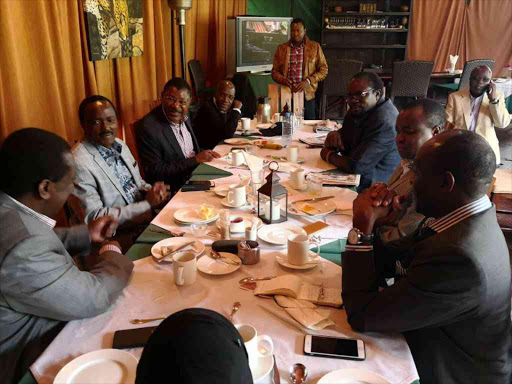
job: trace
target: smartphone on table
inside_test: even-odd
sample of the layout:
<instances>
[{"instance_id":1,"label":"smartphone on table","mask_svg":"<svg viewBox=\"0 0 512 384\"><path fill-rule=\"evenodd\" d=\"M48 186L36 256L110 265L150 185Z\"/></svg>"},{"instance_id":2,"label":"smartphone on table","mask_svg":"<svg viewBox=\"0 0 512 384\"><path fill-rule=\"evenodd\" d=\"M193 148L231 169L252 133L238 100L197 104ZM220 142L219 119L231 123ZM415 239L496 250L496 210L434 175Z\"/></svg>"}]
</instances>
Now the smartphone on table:
<instances>
[{"instance_id":1,"label":"smartphone on table","mask_svg":"<svg viewBox=\"0 0 512 384\"><path fill-rule=\"evenodd\" d=\"M365 360L366 356L365 351L365 346L363 340L358 339L334 337L309 335L305 335L304 346L304 353L308 355L335 358L355 360Z\"/></svg>"},{"instance_id":2,"label":"smartphone on table","mask_svg":"<svg viewBox=\"0 0 512 384\"><path fill-rule=\"evenodd\" d=\"M118 349L124 349L142 347L144 346L153 332L157 327L153 326L154 327L146 327L133 329L123 330L119 330L114 333L113 344L113 348Z\"/></svg>"}]
</instances>

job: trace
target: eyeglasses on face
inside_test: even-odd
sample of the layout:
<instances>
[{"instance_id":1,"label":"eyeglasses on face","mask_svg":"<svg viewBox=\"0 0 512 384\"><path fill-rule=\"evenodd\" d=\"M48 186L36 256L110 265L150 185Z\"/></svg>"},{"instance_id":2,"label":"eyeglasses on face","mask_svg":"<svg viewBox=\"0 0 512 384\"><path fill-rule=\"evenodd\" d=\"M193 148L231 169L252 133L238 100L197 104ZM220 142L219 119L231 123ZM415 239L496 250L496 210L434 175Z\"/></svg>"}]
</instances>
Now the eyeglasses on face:
<instances>
[{"instance_id":1,"label":"eyeglasses on face","mask_svg":"<svg viewBox=\"0 0 512 384\"><path fill-rule=\"evenodd\" d=\"M376 89L371 88L369 89L359 93L352 94L348 94L347 96L347 100L354 99L361 100L367 96L373 91Z\"/></svg>"}]
</instances>

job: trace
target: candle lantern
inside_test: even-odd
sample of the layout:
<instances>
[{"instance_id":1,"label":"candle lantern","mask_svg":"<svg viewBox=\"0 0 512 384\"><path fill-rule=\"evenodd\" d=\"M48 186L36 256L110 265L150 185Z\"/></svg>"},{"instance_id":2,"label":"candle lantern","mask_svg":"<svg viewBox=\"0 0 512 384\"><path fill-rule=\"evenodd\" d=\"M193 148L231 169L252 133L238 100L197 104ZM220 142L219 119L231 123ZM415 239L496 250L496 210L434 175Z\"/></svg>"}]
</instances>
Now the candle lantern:
<instances>
[{"instance_id":1,"label":"candle lantern","mask_svg":"<svg viewBox=\"0 0 512 384\"><path fill-rule=\"evenodd\" d=\"M264 222L268 224L280 223L286 221L287 221L288 201L288 193L286 189L278 183L281 178L277 175L277 171L279 168L279 164L274 161L269 164L270 173L266 178L267 182L263 186L258 189L258 217ZM284 213L281 213L280 202L284 199L285 201L285 206Z\"/></svg>"}]
</instances>

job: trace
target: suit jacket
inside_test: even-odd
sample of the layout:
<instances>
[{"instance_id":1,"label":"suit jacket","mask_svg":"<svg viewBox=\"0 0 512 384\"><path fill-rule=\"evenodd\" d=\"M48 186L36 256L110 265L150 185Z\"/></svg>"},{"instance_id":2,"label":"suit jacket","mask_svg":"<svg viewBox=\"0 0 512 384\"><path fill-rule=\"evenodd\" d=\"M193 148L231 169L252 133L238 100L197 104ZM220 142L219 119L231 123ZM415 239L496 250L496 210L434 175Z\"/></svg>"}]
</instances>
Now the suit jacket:
<instances>
[{"instance_id":1,"label":"suit jacket","mask_svg":"<svg viewBox=\"0 0 512 384\"><path fill-rule=\"evenodd\" d=\"M73 153L76 166L75 189L73 193L74 198L69 200L71 208L81 223L86 223L103 216L112 216L117 218L120 226L134 222L143 221L151 217L151 205L145 200L130 204L126 195L118 179L112 170L104 160L94 144L85 140L73 148ZM121 140L115 139L122 147L121 158L130 172L137 187L142 188L152 187L142 179L138 166L129 149Z\"/></svg>"},{"instance_id":2,"label":"suit jacket","mask_svg":"<svg viewBox=\"0 0 512 384\"><path fill-rule=\"evenodd\" d=\"M113 252L106 252L101 256L102 260L88 272L79 271L70 255L88 251L90 247L90 238L86 225L63 229L54 229L22 210L4 193L0 191L0 293L0 371L4 382L15 382L34 360L46 348L39 341L44 338L64 321L92 317L105 312L127 284L134 265L126 256ZM25 346L30 346L38 351L27 353ZM21 358L22 354L31 356L32 360Z\"/></svg>"},{"instance_id":3,"label":"suit jacket","mask_svg":"<svg viewBox=\"0 0 512 384\"><path fill-rule=\"evenodd\" d=\"M511 123L511 118L509 113L505 106L504 93L497 91L498 104L491 104L486 92L484 95L480 108L475 132L484 137L488 142L494 151L496 155L497 164L500 165L500 154L499 143L496 135L495 128L505 128ZM470 92L469 88L465 88L449 95L446 110L447 121L455 125L455 129L463 129L468 130L471 122L470 113Z\"/></svg>"},{"instance_id":4,"label":"suit jacket","mask_svg":"<svg viewBox=\"0 0 512 384\"><path fill-rule=\"evenodd\" d=\"M328 71L328 67L327 62L321 47L317 42L311 40L305 35L304 40L304 51L302 77L303 80L309 79L310 85L305 87L304 91L306 100L311 100L315 98L315 94L318 87L318 83L326 78ZM273 62L272 77L275 82L283 84L288 75L289 61L291 41L279 45L276 50Z\"/></svg>"},{"instance_id":5,"label":"suit jacket","mask_svg":"<svg viewBox=\"0 0 512 384\"><path fill-rule=\"evenodd\" d=\"M190 176L192 172L198 164L194 158L185 158L182 150L176 138L170 125L163 112L161 104L148 114L135 125L138 149L140 157L147 180L151 183L158 181L163 181L171 186L171 192L177 192ZM192 137L194 148L197 155L201 150L189 121L187 120L185 124Z\"/></svg>"},{"instance_id":6,"label":"suit jacket","mask_svg":"<svg viewBox=\"0 0 512 384\"><path fill-rule=\"evenodd\" d=\"M416 364L422 384L482 383L508 383L512 365L510 353L511 313L510 285L511 281L509 255L503 234L497 223L495 206L486 211L472 216L441 232L423 238L417 233L384 247L376 245L373 252L344 252L342 259L342 294L349 322L354 329L366 332L404 332ZM393 275L396 258L410 261L406 276L383 290L378 290L377 281L380 277Z\"/></svg>"},{"instance_id":7,"label":"suit jacket","mask_svg":"<svg viewBox=\"0 0 512 384\"><path fill-rule=\"evenodd\" d=\"M397 166L400 162L400 157L397 150L395 140L395 125L398 111L390 100L385 100L378 104L364 115L357 118L348 113L339 132L345 149L341 152L341 164L337 166L345 172L353 174L361 174L361 179L357 191L359 192L369 187L374 183L380 181L384 182L388 180Z\"/></svg>"},{"instance_id":8,"label":"suit jacket","mask_svg":"<svg viewBox=\"0 0 512 384\"><path fill-rule=\"evenodd\" d=\"M212 99L206 103L202 104L198 112L194 121L194 131L200 147L203 149L213 149L221 141L225 139L232 138L236 130L239 121L241 117L241 113L232 109L228 110L227 113L221 113Z\"/></svg>"}]
</instances>

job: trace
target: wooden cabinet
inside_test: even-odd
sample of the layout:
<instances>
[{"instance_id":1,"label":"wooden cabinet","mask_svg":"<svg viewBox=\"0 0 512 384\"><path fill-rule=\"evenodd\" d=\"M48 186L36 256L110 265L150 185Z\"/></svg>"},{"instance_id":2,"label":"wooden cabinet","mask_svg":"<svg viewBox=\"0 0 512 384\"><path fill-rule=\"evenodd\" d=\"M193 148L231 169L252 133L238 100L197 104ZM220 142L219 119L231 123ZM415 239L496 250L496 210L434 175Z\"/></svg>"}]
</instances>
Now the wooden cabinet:
<instances>
[{"instance_id":1,"label":"wooden cabinet","mask_svg":"<svg viewBox=\"0 0 512 384\"><path fill-rule=\"evenodd\" d=\"M363 62L363 68L369 68L380 65L384 72L391 72L393 62L405 60L408 34L411 27L411 13L414 0L323 0L322 41L322 48L328 60L343 59L359 60Z\"/></svg>"}]
</instances>

